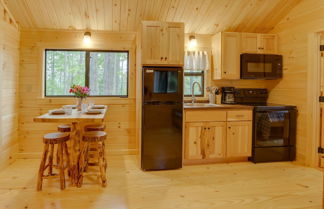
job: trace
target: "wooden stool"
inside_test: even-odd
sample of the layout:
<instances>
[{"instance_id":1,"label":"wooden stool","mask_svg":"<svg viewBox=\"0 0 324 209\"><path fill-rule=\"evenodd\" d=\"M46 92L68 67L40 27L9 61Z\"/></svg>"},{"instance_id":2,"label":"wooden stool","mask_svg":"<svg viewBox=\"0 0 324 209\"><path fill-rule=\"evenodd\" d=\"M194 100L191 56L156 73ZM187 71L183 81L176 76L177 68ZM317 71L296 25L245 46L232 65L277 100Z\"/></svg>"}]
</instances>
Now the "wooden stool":
<instances>
[{"instance_id":1,"label":"wooden stool","mask_svg":"<svg viewBox=\"0 0 324 209\"><path fill-rule=\"evenodd\" d=\"M65 189L65 172L64 172L66 168L69 168L70 164L69 158L69 154L66 142L70 139L70 137L68 133L51 133L44 135L43 140L44 146L44 150L42 158L39 169L37 185L37 189L38 191L42 190L42 184L43 178L51 177L54 176L58 176L57 174L53 174L53 167L55 167L60 170L59 171L60 183L60 187L62 190ZM53 160L54 146L56 144L58 145L57 152L57 157L60 159L57 159L58 165L54 166L53 164ZM48 175L44 175L44 171L48 168ZM65 167L64 164L64 158L66 158L67 165ZM47 160L48 158L48 164L46 164ZM49 157L48 154L48 150L49 152Z\"/></svg>"},{"instance_id":2,"label":"wooden stool","mask_svg":"<svg viewBox=\"0 0 324 209\"><path fill-rule=\"evenodd\" d=\"M62 124L64 125L59 125L58 127L58 131L61 132L71 132L71 126L68 124Z\"/></svg>"},{"instance_id":3,"label":"wooden stool","mask_svg":"<svg viewBox=\"0 0 324 209\"><path fill-rule=\"evenodd\" d=\"M89 160L92 160L90 161L96 160L91 157L96 153L97 153L97 144L93 142L90 142L87 155L89 157L86 160L85 164L84 171L87 171L89 165L91 166L92 163L89 163ZM84 131L104 131L106 127L105 124L89 124L91 125L87 125L84 127Z\"/></svg>"},{"instance_id":4,"label":"wooden stool","mask_svg":"<svg viewBox=\"0 0 324 209\"><path fill-rule=\"evenodd\" d=\"M99 169L101 181L102 186L105 187L107 183L106 175L107 163L105 157L105 140L107 135L105 132L101 131L91 131L89 132L85 132L83 136L82 141L84 142L81 151L79 161L80 175L78 183L78 187L81 187L83 182L83 175L85 168L87 161L88 163L89 153L89 144L92 143L96 144L97 148L97 163L93 164L94 167L94 165L99 166Z\"/></svg>"}]
</instances>

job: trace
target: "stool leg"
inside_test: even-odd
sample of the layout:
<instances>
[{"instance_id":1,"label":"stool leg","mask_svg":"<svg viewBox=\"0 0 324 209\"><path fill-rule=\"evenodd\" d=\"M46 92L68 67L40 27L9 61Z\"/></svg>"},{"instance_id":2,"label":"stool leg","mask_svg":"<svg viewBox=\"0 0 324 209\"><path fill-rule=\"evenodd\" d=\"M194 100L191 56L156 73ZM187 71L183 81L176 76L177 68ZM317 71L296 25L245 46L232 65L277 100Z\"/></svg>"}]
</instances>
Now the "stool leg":
<instances>
[{"instance_id":1,"label":"stool leg","mask_svg":"<svg viewBox=\"0 0 324 209\"><path fill-rule=\"evenodd\" d=\"M101 181L103 187L106 187L107 182L106 175L105 162L104 164L105 160L104 151L104 147L102 142L98 142L98 149L99 161L99 165Z\"/></svg>"},{"instance_id":2,"label":"stool leg","mask_svg":"<svg viewBox=\"0 0 324 209\"><path fill-rule=\"evenodd\" d=\"M107 164L105 152L105 141L102 142L103 150L104 163L105 169L105 173L107 169Z\"/></svg>"},{"instance_id":3,"label":"stool leg","mask_svg":"<svg viewBox=\"0 0 324 209\"><path fill-rule=\"evenodd\" d=\"M70 178L70 157L67 144L66 142L63 142L63 148L65 152L67 165L66 164L66 168L68 169L68 175Z\"/></svg>"},{"instance_id":4,"label":"stool leg","mask_svg":"<svg viewBox=\"0 0 324 209\"><path fill-rule=\"evenodd\" d=\"M84 164L84 170L82 171L87 172L88 168L89 160L89 150L91 147L91 142L88 147L87 145L85 152L85 156L83 157L85 157Z\"/></svg>"},{"instance_id":5,"label":"stool leg","mask_svg":"<svg viewBox=\"0 0 324 209\"><path fill-rule=\"evenodd\" d=\"M63 150L63 143L59 143L58 146L58 154L60 158L59 166L60 176L60 182L61 190L64 190L65 188L65 180L64 165Z\"/></svg>"},{"instance_id":6,"label":"stool leg","mask_svg":"<svg viewBox=\"0 0 324 209\"><path fill-rule=\"evenodd\" d=\"M49 167L48 174L50 177L53 173L53 158L54 148L54 144L50 144L50 148L49 161Z\"/></svg>"},{"instance_id":7,"label":"stool leg","mask_svg":"<svg viewBox=\"0 0 324 209\"><path fill-rule=\"evenodd\" d=\"M56 155L56 164L57 168L59 168L60 162L60 157L59 150L59 146L57 146Z\"/></svg>"},{"instance_id":8,"label":"stool leg","mask_svg":"<svg viewBox=\"0 0 324 209\"><path fill-rule=\"evenodd\" d=\"M88 142L84 142L84 143L81 150L78 163L79 165L79 174L77 186L80 187L82 186L83 182L83 175L85 160L87 156L84 155L88 154L85 152L88 150L89 144Z\"/></svg>"},{"instance_id":9,"label":"stool leg","mask_svg":"<svg viewBox=\"0 0 324 209\"><path fill-rule=\"evenodd\" d=\"M45 144L44 146L44 150L42 158L40 165L38 174L37 187L37 191L38 191L42 190L42 186L43 176L45 168L45 164L46 164L47 157L49 146L49 144Z\"/></svg>"}]
</instances>

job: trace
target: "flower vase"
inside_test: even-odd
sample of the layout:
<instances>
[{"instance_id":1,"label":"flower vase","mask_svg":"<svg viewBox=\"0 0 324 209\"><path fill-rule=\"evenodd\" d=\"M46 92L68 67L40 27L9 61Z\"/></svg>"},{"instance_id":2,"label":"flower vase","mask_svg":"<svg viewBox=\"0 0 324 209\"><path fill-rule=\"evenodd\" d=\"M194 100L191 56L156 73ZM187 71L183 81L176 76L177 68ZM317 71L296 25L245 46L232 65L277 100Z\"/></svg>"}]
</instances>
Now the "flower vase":
<instances>
[{"instance_id":1,"label":"flower vase","mask_svg":"<svg viewBox=\"0 0 324 209\"><path fill-rule=\"evenodd\" d=\"M82 109L83 98L78 98L77 101L77 107L76 107L78 111L81 111Z\"/></svg>"}]
</instances>

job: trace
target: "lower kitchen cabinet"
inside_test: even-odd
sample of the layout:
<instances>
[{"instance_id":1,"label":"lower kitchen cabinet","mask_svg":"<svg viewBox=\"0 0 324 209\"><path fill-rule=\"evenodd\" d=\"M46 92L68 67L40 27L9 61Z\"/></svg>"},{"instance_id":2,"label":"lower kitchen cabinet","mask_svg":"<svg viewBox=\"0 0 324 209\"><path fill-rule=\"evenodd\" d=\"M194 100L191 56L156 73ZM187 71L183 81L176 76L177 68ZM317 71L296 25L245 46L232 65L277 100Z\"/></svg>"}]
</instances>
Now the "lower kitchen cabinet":
<instances>
[{"instance_id":1,"label":"lower kitchen cabinet","mask_svg":"<svg viewBox=\"0 0 324 209\"><path fill-rule=\"evenodd\" d=\"M184 164L195 164L219 162L227 162L231 160L240 160L251 156L252 144L252 110L229 110L217 111L191 110L193 111L188 110L185 112L184 153ZM200 117L201 121L198 121ZM216 121L212 121L213 118Z\"/></svg>"},{"instance_id":2,"label":"lower kitchen cabinet","mask_svg":"<svg viewBox=\"0 0 324 209\"><path fill-rule=\"evenodd\" d=\"M202 123L186 123L185 128L185 136L186 140L185 141L185 159L192 160L203 159L202 154L202 150L201 143L203 136L203 132L202 134L203 128L203 127Z\"/></svg>"},{"instance_id":3,"label":"lower kitchen cabinet","mask_svg":"<svg viewBox=\"0 0 324 209\"><path fill-rule=\"evenodd\" d=\"M252 148L252 121L237 121L235 122L227 122L227 157L242 157L251 156Z\"/></svg>"},{"instance_id":4,"label":"lower kitchen cabinet","mask_svg":"<svg viewBox=\"0 0 324 209\"><path fill-rule=\"evenodd\" d=\"M191 123L186 123L185 128L185 138L186 136L185 145L185 159L192 160L210 159L224 157L226 148L225 146L226 134L226 122L209 122L201 123L189 122Z\"/></svg>"}]
</instances>

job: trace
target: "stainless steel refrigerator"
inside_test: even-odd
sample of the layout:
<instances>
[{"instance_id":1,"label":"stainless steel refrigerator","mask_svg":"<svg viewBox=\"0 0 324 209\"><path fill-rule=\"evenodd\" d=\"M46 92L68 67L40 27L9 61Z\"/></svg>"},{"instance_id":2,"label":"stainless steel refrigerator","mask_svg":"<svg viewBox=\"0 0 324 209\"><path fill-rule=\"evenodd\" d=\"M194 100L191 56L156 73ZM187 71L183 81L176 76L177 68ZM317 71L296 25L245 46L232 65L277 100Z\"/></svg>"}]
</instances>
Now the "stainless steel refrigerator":
<instances>
[{"instance_id":1,"label":"stainless steel refrigerator","mask_svg":"<svg viewBox=\"0 0 324 209\"><path fill-rule=\"evenodd\" d=\"M182 167L182 122L183 100L183 72L182 68L172 67L143 67L143 87L142 92L143 96L142 107L142 129L141 152L141 168L144 170L155 170L176 169Z\"/></svg>"}]
</instances>

